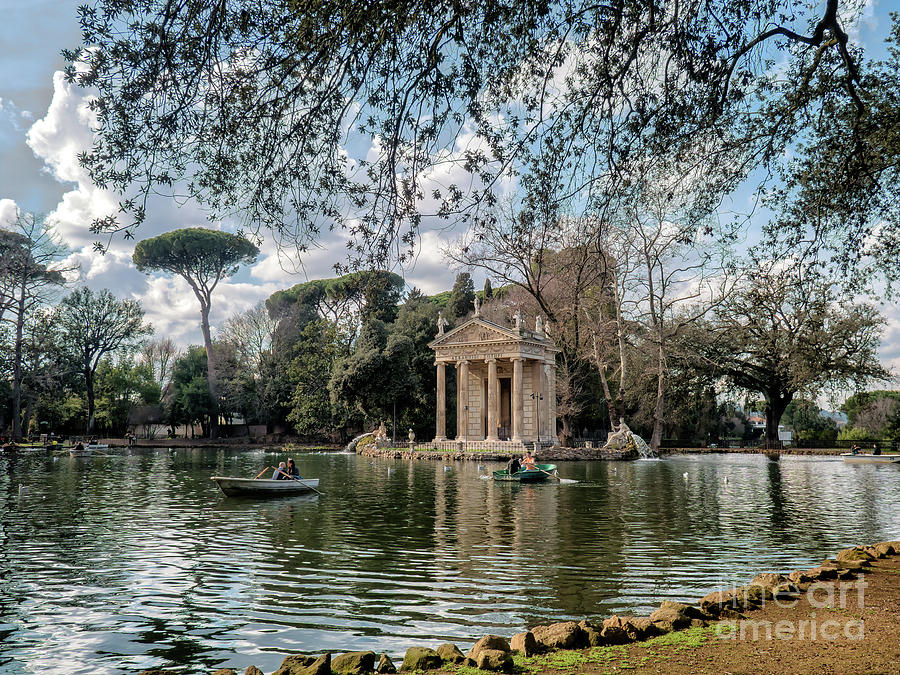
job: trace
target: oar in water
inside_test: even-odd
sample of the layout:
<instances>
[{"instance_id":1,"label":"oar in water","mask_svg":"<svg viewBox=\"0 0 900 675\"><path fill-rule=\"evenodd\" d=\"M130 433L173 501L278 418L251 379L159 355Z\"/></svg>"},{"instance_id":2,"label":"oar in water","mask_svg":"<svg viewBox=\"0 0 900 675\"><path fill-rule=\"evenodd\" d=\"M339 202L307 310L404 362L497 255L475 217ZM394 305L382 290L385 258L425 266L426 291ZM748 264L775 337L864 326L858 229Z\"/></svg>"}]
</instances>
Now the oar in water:
<instances>
[{"instance_id":1,"label":"oar in water","mask_svg":"<svg viewBox=\"0 0 900 675\"><path fill-rule=\"evenodd\" d=\"M295 477L297 476L292 476L283 471L279 467L278 472L289 479L295 480L304 484L304 485L318 494L323 495L323 493L307 483L304 483L302 479Z\"/></svg>"}]
</instances>

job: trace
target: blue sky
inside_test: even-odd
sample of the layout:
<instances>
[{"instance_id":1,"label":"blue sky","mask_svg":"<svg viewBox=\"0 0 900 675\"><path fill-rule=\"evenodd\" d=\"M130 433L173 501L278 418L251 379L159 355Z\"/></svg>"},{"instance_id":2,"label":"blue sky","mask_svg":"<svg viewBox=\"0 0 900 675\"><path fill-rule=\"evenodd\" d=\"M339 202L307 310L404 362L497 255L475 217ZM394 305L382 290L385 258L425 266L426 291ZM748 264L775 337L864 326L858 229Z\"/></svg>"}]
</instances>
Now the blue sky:
<instances>
[{"instance_id":1,"label":"blue sky","mask_svg":"<svg viewBox=\"0 0 900 675\"><path fill-rule=\"evenodd\" d=\"M105 257L93 252L88 227L93 217L115 210L115 196L93 187L75 161L75 154L90 143L89 118L84 108L85 93L64 83L60 71L64 63L59 51L81 44L77 16L78 0L0 0L0 143L0 221L7 219L15 209L47 214L58 223L58 230L73 251L72 259L81 264L82 280L93 288L111 288L118 296L139 299L159 334L170 336L182 345L200 342L198 309L194 297L182 280L163 277L148 277L136 271L130 261L134 241L115 241ZM214 300L212 323L219 326L232 312L245 310L275 291L307 279L333 276L332 265L343 257L343 240L332 235L329 247L313 250L300 262L279 260L273 245L265 243L259 262L219 289ZM409 286L416 285L431 294L451 287L456 273L442 258L438 249L452 231L425 231L414 267L395 270L406 278ZM150 204L147 222L138 233L139 239L182 226L210 225L201 211L188 205L179 207L170 200L159 199ZM895 1L862 0L866 6L863 20L850 34L868 47L880 45L889 26L887 13L898 8ZM881 356L900 370L900 319L894 306L884 308L889 321ZM868 49L868 56L883 56L883 48ZM737 196L733 203L740 207L750 196Z\"/></svg>"}]
</instances>

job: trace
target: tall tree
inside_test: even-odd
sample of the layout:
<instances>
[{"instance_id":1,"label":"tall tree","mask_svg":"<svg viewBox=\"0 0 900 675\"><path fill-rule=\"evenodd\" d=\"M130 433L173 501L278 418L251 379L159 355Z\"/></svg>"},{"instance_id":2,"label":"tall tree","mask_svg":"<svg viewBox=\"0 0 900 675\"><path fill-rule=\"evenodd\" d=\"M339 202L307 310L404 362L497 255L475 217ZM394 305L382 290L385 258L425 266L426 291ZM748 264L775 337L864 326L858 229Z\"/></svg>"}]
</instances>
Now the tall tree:
<instances>
[{"instance_id":1,"label":"tall tree","mask_svg":"<svg viewBox=\"0 0 900 675\"><path fill-rule=\"evenodd\" d=\"M766 444L770 447L778 447L778 426L786 407L799 392L814 399L825 386L841 388L860 387L868 382L887 379L890 374L878 360L877 351L883 320L875 308L839 297L838 286L801 265L785 270L760 270L750 275L737 292L716 309L707 332L695 332L694 349L712 371L738 388L763 395L765 400Z\"/></svg>"},{"instance_id":2,"label":"tall tree","mask_svg":"<svg viewBox=\"0 0 900 675\"><path fill-rule=\"evenodd\" d=\"M71 351L75 362L84 378L88 408L85 432L89 434L93 432L95 411L95 373L104 356L114 354L127 354L138 350L144 337L152 333L152 326L144 323L144 313L139 303L133 300L118 300L109 290L105 289L96 294L89 288L81 287L63 299L58 309L57 320L59 324L63 341Z\"/></svg>"},{"instance_id":3,"label":"tall tree","mask_svg":"<svg viewBox=\"0 0 900 675\"><path fill-rule=\"evenodd\" d=\"M252 264L258 256L259 249L242 236L203 228L184 228L139 242L134 249L133 260L138 270L145 272L162 271L180 276L188 283L198 300L201 312L201 329L207 354L207 370L209 381L209 388L214 400L218 400L215 356L213 352L209 318L212 294L220 281L236 273L241 264ZM209 428L213 439L218 435L218 421L214 414Z\"/></svg>"},{"instance_id":4,"label":"tall tree","mask_svg":"<svg viewBox=\"0 0 900 675\"><path fill-rule=\"evenodd\" d=\"M14 341L12 404L12 437L19 440L22 436L21 415L23 371L23 353L26 338L25 331L26 324L40 308L44 306L64 281L63 272L70 269L59 269L65 249L43 217L17 211L14 223L10 223L13 230L2 236L7 250L0 268L0 283L4 289L0 298L0 314L12 327Z\"/></svg>"},{"instance_id":5,"label":"tall tree","mask_svg":"<svg viewBox=\"0 0 900 675\"><path fill-rule=\"evenodd\" d=\"M447 310L449 317L458 319L472 311L475 296L474 285L471 275L467 272L462 272L457 275L447 303Z\"/></svg>"}]
</instances>

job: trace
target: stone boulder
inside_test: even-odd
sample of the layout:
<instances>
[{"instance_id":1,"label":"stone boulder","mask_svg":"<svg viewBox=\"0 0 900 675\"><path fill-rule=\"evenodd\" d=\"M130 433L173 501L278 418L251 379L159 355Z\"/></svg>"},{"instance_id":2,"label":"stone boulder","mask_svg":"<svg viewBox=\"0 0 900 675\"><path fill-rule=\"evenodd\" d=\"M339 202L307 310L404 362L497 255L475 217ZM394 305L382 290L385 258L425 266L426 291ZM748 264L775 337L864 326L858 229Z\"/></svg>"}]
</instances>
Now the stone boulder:
<instances>
[{"instance_id":1,"label":"stone boulder","mask_svg":"<svg viewBox=\"0 0 900 675\"><path fill-rule=\"evenodd\" d=\"M900 541L886 542L875 543L872 547L884 555L889 556L900 554Z\"/></svg>"},{"instance_id":2,"label":"stone boulder","mask_svg":"<svg viewBox=\"0 0 900 675\"><path fill-rule=\"evenodd\" d=\"M808 584L816 579L811 575L809 570L804 571L796 570L789 573L788 578L796 584Z\"/></svg>"},{"instance_id":3,"label":"stone boulder","mask_svg":"<svg viewBox=\"0 0 900 675\"><path fill-rule=\"evenodd\" d=\"M874 558L861 546L857 546L852 548L846 549L839 551L835 558L838 563L859 562L864 563L868 563Z\"/></svg>"},{"instance_id":4,"label":"stone boulder","mask_svg":"<svg viewBox=\"0 0 900 675\"><path fill-rule=\"evenodd\" d=\"M466 656L477 663L479 654L485 650L489 650L500 651L508 653L511 649L507 639L496 635L487 635L478 640L469 651Z\"/></svg>"},{"instance_id":5,"label":"stone boulder","mask_svg":"<svg viewBox=\"0 0 900 675\"><path fill-rule=\"evenodd\" d=\"M425 647L411 647L407 649L400 671L416 671L436 669L440 668L443 662L440 656L435 650Z\"/></svg>"},{"instance_id":6,"label":"stone boulder","mask_svg":"<svg viewBox=\"0 0 900 675\"><path fill-rule=\"evenodd\" d=\"M331 671L331 655L327 653L317 658L303 655L290 655L284 659L279 669L275 671L272 675L330 675Z\"/></svg>"},{"instance_id":7,"label":"stone boulder","mask_svg":"<svg viewBox=\"0 0 900 675\"><path fill-rule=\"evenodd\" d=\"M510 641L510 650L521 653L526 657L531 657L539 652L539 646L532 632L528 631L521 633L513 635Z\"/></svg>"},{"instance_id":8,"label":"stone boulder","mask_svg":"<svg viewBox=\"0 0 900 675\"><path fill-rule=\"evenodd\" d=\"M876 544L871 547L880 557L885 557L892 556L896 554L896 550L892 544L888 542L882 542Z\"/></svg>"},{"instance_id":9,"label":"stone boulder","mask_svg":"<svg viewBox=\"0 0 900 675\"><path fill-rule=\"evenodd\" d=\"M553 649L572 649L584 647L586 643L586 637L578 624L573 621L568 621L551 624L547 626L538 626L532 629L536 641L545 647Z\"/></svg>"},{"instance_id":10,"label":"stone boulder","mask_svg":"<svg viewBox=\"0 0 900 675\"><path fill-rule=\"evenodd\" d=\"M244 675L264 675L263 671L257 667L252 665L245 670Z\"/></svg>"},{"instance_id":11,"label":"stone boulder","mask_svg":"<svg viewBox=\"0 0 900 675\"><path fill-rule=\"evenodd\" d=\"M763 573L755 576L751 582L751 585L758 585L765 589L771 597L780 598L795 597L800 591L796 585L790 578L780 574L772 573Z\"/></svg>"},{"instance_id":12,"label":"stone boulder","mask_svg":"<svg viewBox=\"0 0 900 675\"><path fill-rule=\"evenodd\" d=\"M660 632L666 633L690 626L695 619L701 622L710 615L686 604L670 601L663 601L658 609L651 614L649 619Z\"/></svg>"},{"instance_id":13,"label":"stone boulder","mask_svg":"<svg viewBox=\"0 0 900 675\"><path fill-rule=\"evenodd\" d=\"M863 573L870 571L871 565L870 561L856 561L846 560L844 561L838 561L834 564L834 568L839 571L842 570L849 570L854 572Z\"/></svg>"},{"instance_id":14,"label":"stone boulder","mask_svg":"<svg viewBox=\"0 0 900 675\"><path fill-rule=\"evenodd\" d=\"M586 619L579 622L578 625L583 632L585 644L590 647L601 646L607 644L603 641L602 634L602 624L598 626L594 624L589 620Z\"/></svg>"},{"instance_id":15,"label":"stone boulder","mask_svg":"<svg viewBox=\"0 0 900 675\"><path fill-rule=\"evenodd\" d=\"M810 575L815 581L827 581L837 579L837 568L832 565L823 565L818 567L807 570L806 573Z\"/></svg>"},{"instance_id":16,"label":"stone boulder","mask_svg":"<svg viewBox=\"0 0 900 675\"><path fill-rule=\"evenodd\" d=\"M721 618L737 619L735 615L755 609L762 603L766 593L760 586L749 586L716 591L705 596L699 601L699 608L703 613Z\"/></svg>"},{"instance_id":17,"label":"stone boulder","mask_svg":"<svg viewBox=\"0 0 900 675\"><path fill-rule=\"evenodd\" d=\"M334 657L331 662L331 671L338 675L360 675L364 673L374 672L377 655L371 651L361 651L357 652L344 653Z\"/></svg>"},{"instance_id":18,"label":"stone boulder","mask_svg":"<svg viewBox=\"0 0 900 675\"><path fill-rule=\"evenodd\" d=\"M387 654L383 653L380 657L376 668L376 672L386 674L393 674L397 672L395 665Z\"/></svg>"},{"instance_id":19,"label":"stone boulder","mask_svg":"<svg viewBox=\"0 0 900 675\"><path fill-rule=\"evenodd\" d=\"M628 619L636 634L636 640L645 640L656 636L660 634L655 625L649 617L633 617Z\"/></svg>"},{"instance_id":20,"label":"stone boulder","mask_svg":"<svg viewBox=\"0 0 900 675\"><path fill-rule=\"evenodd\" d=\"M460 664L465 661L466 657L455 644L445 643L437 647L436 651L444 663Z\"/></svg>"},{"instance_id":21,"label":"stone boulder","mask_svg":"<svg viewBox=\"0 0 900 675\"><path fill-rule=\"evenodd\" d=\"M511 672L513 668L513 660L509 652L496 649L482 649L478 654L475 660L476 667L482 670L496 672Z\"/></svg>"},{"instance_id":22,"label":"stone boulder","mask_svg":"<svg viewBox=\"0 0 900 675\"><path fill-rule=\"evenodd\" d=\"M627 644L634 639L628 635L625 624L628 623L616 615L604 620L602 625L601 634L601 644L606 645L616 645Z\"/></svg>"}]
</instances>

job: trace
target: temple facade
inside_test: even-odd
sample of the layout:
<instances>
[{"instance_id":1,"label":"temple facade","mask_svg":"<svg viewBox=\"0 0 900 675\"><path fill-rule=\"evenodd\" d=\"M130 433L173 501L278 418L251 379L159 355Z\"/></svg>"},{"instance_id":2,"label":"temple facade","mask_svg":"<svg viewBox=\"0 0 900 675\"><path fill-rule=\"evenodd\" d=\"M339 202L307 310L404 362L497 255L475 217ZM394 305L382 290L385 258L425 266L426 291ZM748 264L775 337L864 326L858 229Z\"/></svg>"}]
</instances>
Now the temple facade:
<instances>
[{"instance_id":1,"label":"temple facade","mask_svg":"<svg viewBox=\"0 0 900 675\"><path fill-rule=\"evenodd\" d=\"M445 322L439 317L438 334L429 346L435 351L437 392L435 449L456 450L461 448L518 451L539 446L551 445L556 442L556 378L555 357L558 351L538 316L534 331L524 328L521 313L517 313L512 327L500 325L482 318L477 302L475 317L444 333ZM456 430L447 430L447 366L456 368L457 393Z\"/></svg>"}]
</instances>

